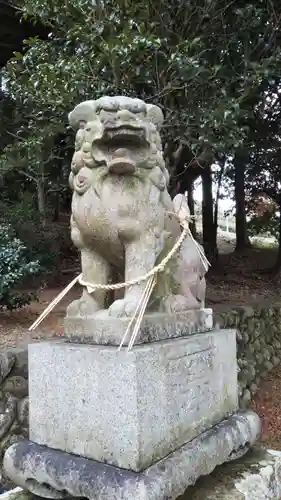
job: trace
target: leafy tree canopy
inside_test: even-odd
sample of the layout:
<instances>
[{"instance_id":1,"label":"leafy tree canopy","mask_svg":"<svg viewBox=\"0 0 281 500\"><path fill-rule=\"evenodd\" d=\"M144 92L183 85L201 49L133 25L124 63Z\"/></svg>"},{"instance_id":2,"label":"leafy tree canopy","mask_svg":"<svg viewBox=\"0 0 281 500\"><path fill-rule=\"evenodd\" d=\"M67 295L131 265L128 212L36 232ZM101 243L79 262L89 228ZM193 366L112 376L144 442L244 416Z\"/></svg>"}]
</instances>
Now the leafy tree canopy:
<instances>
[{"instance_id":1,"label":"leafy tree canopy","mask_svg":"<svg viewBox=\"0 0 281 500\"><path fill-rule=\"evenodd\" d=\"M75 0L65 3L63 9L60 1L22 0L21 5L24 16L43 23L51 29L47 42L35 38L25 41L29 48L24 56L17 54L7 66L5 77L10 94L17 102L22 123L17 134L23 139L21 147L41 162L40 154L50 150L56 135L64 131L68 111L81 100L98 97L104 94L121 94L137 95L162 106L166 114L166 137L174 142L180 140L185 143L197 154L208 147L216 153L231 152L244 138L247 128L247 121L257 103L268 87L268 81L279 82L281 62L279 24L281 5L276 1L260 1L190 0L135 2L128 0L112 0L108 2L85 0Z\"/></svg>"}]
</instances>

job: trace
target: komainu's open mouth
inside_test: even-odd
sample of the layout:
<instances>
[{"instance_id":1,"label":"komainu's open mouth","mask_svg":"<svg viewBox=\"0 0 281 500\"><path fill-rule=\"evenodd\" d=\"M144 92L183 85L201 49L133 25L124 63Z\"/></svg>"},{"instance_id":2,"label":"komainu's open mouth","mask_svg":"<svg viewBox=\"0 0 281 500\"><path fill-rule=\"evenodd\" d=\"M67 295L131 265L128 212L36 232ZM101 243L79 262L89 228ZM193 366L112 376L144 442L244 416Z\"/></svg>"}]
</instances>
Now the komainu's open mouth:
<instances>
[{"instance_id":1,"label":"komainu's open mouth","mask_svg":"<svg viewBox=\"0 0 281 500\"><path fill-rule=\"evenodd\" d=\"M106 127L103 133L102 142L112 146L132 145L133 146L143 146L147 144L145 129L141 128L132 127L128 125L119 125L121 126L110 127Z\"/></svg>"}]
</instances>

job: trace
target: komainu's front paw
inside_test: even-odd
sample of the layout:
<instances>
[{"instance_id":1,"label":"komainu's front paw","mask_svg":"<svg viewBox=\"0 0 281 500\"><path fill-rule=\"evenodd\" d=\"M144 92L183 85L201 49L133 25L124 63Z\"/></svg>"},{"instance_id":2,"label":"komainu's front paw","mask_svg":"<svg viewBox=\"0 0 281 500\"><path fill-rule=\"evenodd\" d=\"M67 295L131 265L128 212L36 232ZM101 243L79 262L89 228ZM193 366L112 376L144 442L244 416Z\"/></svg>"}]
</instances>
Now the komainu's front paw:
<instances>
[{"instance_id":1,"label":"komainu's front paw","mask_svg":"<svg viewBox=\"0 0 281 500\"><path fill-rule=\"evenodd\" d=\"M109 308L108 312L109 316L116 317L132 317L134 314L136 310L138 305L138 301L137 300L133 300L119 299L121 300L116 300Z\"/></svg>"},{"instance_id":2,"label":"komainu's front paw","mask_svg":"<svg viewBox=\"0 0 281 500\"><path fill-rule=\"evenodd\" d=\"M191 309L195 309L199 308L199 304L195 297L193 296L191 292L188 296L188 297L181 295L171 295L165 299L164 304L165 310L169 313L174 313Z\"/></svg>"},{"instance_id":3,"label":"komainu's front paw","mask_svg":"<svg viewBox=\"0 0 281 500\"><path fill-rule=\"evenodd\" d=\"M82 295L80 299L75 300L68 305L66 312L66 316L69 317L86 316L90 316L97 312L100 308L97 302L89 293L84 290Z\"/></svg>"}]
</instances>

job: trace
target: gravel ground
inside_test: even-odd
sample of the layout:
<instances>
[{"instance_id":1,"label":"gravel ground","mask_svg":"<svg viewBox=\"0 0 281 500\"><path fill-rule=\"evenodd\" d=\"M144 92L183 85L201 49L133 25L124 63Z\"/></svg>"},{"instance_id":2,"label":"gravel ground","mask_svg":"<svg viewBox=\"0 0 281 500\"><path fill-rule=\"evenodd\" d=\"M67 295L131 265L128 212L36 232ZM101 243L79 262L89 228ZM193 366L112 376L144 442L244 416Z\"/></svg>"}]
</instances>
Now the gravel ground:
<instances>
[{"instance_id":1,"label":"gravel ground","mask_svg":"<svg viewBox=\"0 0 281 500\"><path fill-rule=\"evenodd\" d=\"M34 339L46 339L63 335L63 321L67 305L73 300L81 295L81 288L77 287L69 292L69 293L39 326L36 330L30 332L29 328L32 324L57 295L62 289L49 289L42 291L39 297L39 301L35 302L19 311L12 311L10 312L0 311L0 349L6 347L22 347L26 345Z\"/></svg>"},{"instance_id":2,"label":"gravel ground","mask_svg":"<svg viewBox=\"0 0 281 500\"><path fill-rule=\"evenodd\" d=\"M260 440L263 445L269 449L281 450L281 400L280 396L281 392L281 364L280 366L271 371L265 380L261 382L259 390L253 402L252 406L253 410L257 412L262 421L262 435Z\"/></svg>"}]
</instances>

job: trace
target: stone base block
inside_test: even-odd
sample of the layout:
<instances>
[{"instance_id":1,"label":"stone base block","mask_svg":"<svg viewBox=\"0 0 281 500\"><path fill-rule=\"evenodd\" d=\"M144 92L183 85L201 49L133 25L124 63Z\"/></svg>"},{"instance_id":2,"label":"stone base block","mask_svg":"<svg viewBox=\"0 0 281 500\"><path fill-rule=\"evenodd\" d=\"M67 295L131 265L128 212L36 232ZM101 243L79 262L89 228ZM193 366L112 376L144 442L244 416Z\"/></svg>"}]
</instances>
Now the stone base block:
<instances>
[{"instance_id":1,"label":"stone base block","mask_svg":"<svg viewBox=\"0 0 281 500\"><path fill-rule=\"evenodd\" d=\"M213 325L213 314L212 309L207 309L190 310L173 314L161 313L145 314L136 339L135 344L139 344L186 336L194 333L207 331L212 329ZM99 316L66 316L64 323L64 329L66 337L72 342L92 344L113 345L119 346L130 322L130 318L115 318L102 314ZM123 345L128 345L131 337L128 335Z\"/></svg>"},{"instance_id":2,"label":"stone base block","mask_svg":"<svg viewBox=\"0 0 281 500\"><path fill-rule=\"evenodd\" d=\"M201 435L154 465L139 473L129 471L48 448L29 441L22 441L10 447L4 457L4 468L5 472L15 484L36 495L47 498L60 499L70 496L86 498L90 500L158 500L175 499L180 495L201 476L210 474L216 466L245 454L250 446L256 441L260 431L260 423L259 418L254 412L240 412ZM192 496L188 494L186 499L191 500L219 499L221 497L198 496ZM274 500L278 497L247 496L247 500L264 500L268 498ZM240 491L250 490L250 479L247 484L241 478ZM270 470L266 470L263 477L269 477L273 471L277 474L276 467L272 464ZM227 500L231 498L225 496L220 499ZM280 478L280 462L278 468Z\"/></svg>"},{"instance_id":3,"label":"stone base block","mask_svg":"<svg viewBox=\"0 0 281 500\"><path fill-rule=\"evenodd\" d=\"M238 409L237 393L236 332L232 330L220 330L177 339L136 346L129 352L125 349L120 351L115 347L72 344L61 341L29 345L30 439L36 443L137 472L148 467L230 415Z\"/></svg>"},{"instance_id":4,"label":"stone base block","mask_svg":"<svg viewBox=\"0 0 281 500\"><path fill-rule=\"evenodd\" d=\"M188 488L184 496L177 499L180 500L280 500L281 496L281 452L269 451L257 448L253 448L242 458L234 463L229 463L217 468L211 475L199 479L195 486Z\"/></svg>"}]
</instances>

